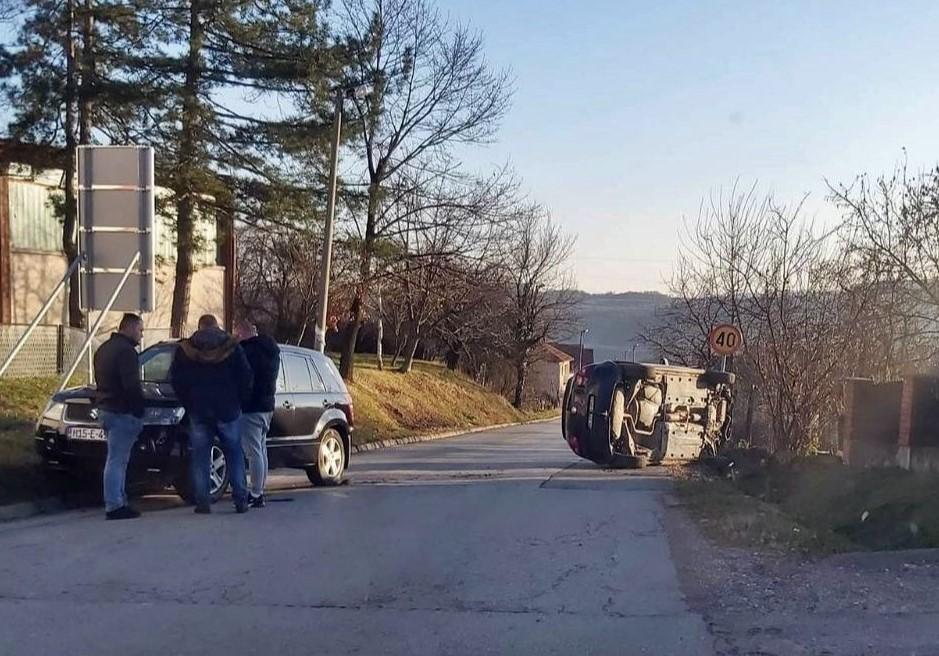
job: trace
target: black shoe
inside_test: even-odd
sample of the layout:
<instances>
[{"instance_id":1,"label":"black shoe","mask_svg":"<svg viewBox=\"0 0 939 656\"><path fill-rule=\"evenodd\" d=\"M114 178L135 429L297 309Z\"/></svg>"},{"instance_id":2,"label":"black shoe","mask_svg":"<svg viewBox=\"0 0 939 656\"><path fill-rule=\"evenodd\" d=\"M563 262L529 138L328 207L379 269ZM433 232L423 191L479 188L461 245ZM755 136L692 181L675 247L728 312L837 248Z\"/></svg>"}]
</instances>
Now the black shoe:
<instances>
[{"instance_id":1,"label":"black shoe","mask_svg":"<svg viewBox=\"0 0 939 656\"><path fill-rule=\"evenodd\" d=\"M129 506L123 506L121 507L106 513L106 520L113 520L134 519L140 517L141 513L135 509Z\"/></svg>"},{"instance_id":2,"label":"black shoe","mask_svg":"<svg viewBox=\"0 0 939 656\"><path fill-rule=\"evenodd\" d=\"M250 507L247 501L241 502L235 502L235 510L237 514L243 514L248 512Z\"/></svg>"},{"instance_id":3,"label":"black shoe","mask_svg":"<svg viewBox=\"0 0 939 656\"><path fill-rule=\"evenodd\" d=\"M196 505L194 510L195 514L211 514L212 512L211 506L207 504L202 505Z\"/></svg>"},{"instance_id":4,"label":"black shoe","mask_svg":"<svg viewBox=\"0 0 939 656\"><path fill-rule=\"evenodd\" d=\"M255 509L264 508L266 504L265 501L264 494L257 496L249 496L249 503L250 507Z\"/></svg>"}]
</instances>

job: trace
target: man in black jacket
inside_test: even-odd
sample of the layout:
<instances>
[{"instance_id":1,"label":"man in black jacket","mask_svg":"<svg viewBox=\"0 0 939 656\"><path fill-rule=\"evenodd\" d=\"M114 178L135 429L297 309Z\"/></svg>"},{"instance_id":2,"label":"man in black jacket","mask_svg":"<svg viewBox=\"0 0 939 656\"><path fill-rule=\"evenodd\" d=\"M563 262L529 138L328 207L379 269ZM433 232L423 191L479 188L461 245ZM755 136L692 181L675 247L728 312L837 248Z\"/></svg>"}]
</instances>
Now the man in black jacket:
<instances>
[{"instance_id":1,"label":"man in black jacket","mask_svg":"<svg viewBox=\"0 0 939 656\"><path fill-rule=\"evenodd\" d=\"M94 357L94 369L96 384L95 404L106 434L107 444L107 456L103 477L103 482L106 516L107 520L132 519L140 516L139 512L128 505L125 488L127 467L133 447L143 427L144 404L137 349L143 337L143 323L141 318L134 314L124 314L117 331L97 351Z\"/></svg>"},{"instance_id":2,"label":"man in black jacket","mask_svg":"<svg viewBox=\"0 0 939 656\"><path fill-rule=\"evenodd\" d=\"M264 490L268 468L267 449L267 436L273 415L276 388L280 365L280 348L270 336L259 335L256 325L243 321L236 326L235 332L245 353L254 375L252 394L242 407L243 412L241 430L242 445L248 460L250 479L250 505L255 508L265 507Z\"/></svg>"},{"instance_id":3,"label":"man in black jacket","mask_svg":"<svg viewBox=\"0 0 939 656\"><path fill-rule=\"evenodd\" d=\"M229 474L235 508L238 513L248 512L248 504L244 458L240 437L241 407L251 393L253 375L244 352L237 340L219 328L217 320L213 315L204 315L199 319L198 330L190 339L181 340L170 369L170 380L177 395L185 408L190 427L191 471L197 514L210 514L210 456L213 439L218 436Z\"/></svg>"}]
</instances>

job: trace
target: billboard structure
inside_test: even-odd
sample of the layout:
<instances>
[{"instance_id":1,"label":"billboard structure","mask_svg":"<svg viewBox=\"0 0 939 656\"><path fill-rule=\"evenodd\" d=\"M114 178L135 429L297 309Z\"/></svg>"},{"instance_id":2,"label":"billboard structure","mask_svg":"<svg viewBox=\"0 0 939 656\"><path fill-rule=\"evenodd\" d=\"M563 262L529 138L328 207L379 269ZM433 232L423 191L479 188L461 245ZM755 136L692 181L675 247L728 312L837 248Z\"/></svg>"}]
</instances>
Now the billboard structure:
<instances>
[{"instance_id":1,"label":"billboard structure","mask_svg":"<svg viewBox=\"0 0 939 656\"><path fill-rule=\"evenodd\" d=\"M154 172L153 149L148 146L79 146L77 150L78 170L78 201L81 251L83 255L82 278L82 309L101 311L148 312L153 310L155 299L154 262ZM135 265L127 272L128 266L139 252Z\"/></svg>"}]
</instances>

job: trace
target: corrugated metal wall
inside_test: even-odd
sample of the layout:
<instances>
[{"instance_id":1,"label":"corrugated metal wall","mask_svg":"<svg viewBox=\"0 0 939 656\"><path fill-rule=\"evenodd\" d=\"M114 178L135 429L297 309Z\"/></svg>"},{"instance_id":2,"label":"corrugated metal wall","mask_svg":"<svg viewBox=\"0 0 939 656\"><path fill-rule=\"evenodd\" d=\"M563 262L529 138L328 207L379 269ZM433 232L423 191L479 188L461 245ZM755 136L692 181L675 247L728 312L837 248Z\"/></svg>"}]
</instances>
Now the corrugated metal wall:
<instances>
[{"instance_id":1,"label":"corrugated metal wall","mask_svg":"<svg viewBox=\"0 0 939 656\"><path fill-rule=\"evenodd\" d=\"M53 198L62 194L60 189L29 180L11 178L9 185L9 198L11 245L13 249L46 252L61 252L61 223L54 211ZM175 218L172 205L165 202L155 222L156 257L166 261L175 261L176 243L174 224ZM193 257L197 266L207 266L216 264L216 246L217 232L214 218L197 221L197 232L201 248ZM167 190L158 188L157 193L164 197L170 194Z\"/></svg>"},{"instance_id":2,"label":"corrugated metal wall","mask_svg":"<svg viewBox=\"0 0 939 656\"><path fill-rule=\"evenodd\" d=\"M9 186L9 199L11 246L15 249L34 250L48 252L61 250L61 225L55 214L51 200L56 190L46 186L27 181L11 180Z\"/></svg>"}]
</instances>

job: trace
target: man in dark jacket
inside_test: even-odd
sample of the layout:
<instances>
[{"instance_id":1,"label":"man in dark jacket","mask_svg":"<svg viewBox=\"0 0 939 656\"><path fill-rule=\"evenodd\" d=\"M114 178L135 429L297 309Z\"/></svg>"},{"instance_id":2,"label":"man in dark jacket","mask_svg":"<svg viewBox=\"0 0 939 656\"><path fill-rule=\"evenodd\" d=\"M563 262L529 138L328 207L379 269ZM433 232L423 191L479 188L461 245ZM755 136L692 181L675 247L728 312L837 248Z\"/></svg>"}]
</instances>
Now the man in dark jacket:
<instances>
[{"instance_id":1,"label":"man in dark jacket","mask_svg":"<svg viewBox=\"0 0 939 656\"><path fill-rule=\"evenodd\" d=\"M276 388L280 365L280 349L271 337L259 334L256 326L244 320L236 326L235 332L245 353L254 375L252 394L242 407L243 414L241 428L242 445L248 460L250 479L250 505L255 508L265 507L264 490L268 468L267 449L267 436L273 415Z\"/></svg>"},{"instance_id":2,"label":"man in dark jacket","mask_svg":"<svg viewBox=\"0 0 939 656\"><path fill-rule=\"evenodd\" d=\"M244 352L237 340L219 328L217 320L213 315L204 315L199 319L198 330L188 339L180 341L170 371L170 379L177 395L185 408L190 425L191 469L196 513L210 514L210 456L213 440L217 436L225 456L236 511L241 514L248 510L244 456L240 439L241 408L251 393L253 375Z\"/></svg>"},{"instance_id":3,"label":"man in dark jacket","mask_svg":"<svg viewBox=\"0 0 939 656\"><path fill-rule=\"evenodd\" d=\"M125 488L127 467L133 447L143 427L144 404L137 350L143 335L143 323L141 318L134 314L125 314L120 322L118 332L114 333L97 351L94 357L94 371L96 383L95 403L106 434L107 444L107 456L103 477L103 482L106 516L107 520L132 519L140 516L139 512L128 505Z\"/></svg>"}]
</instances>

